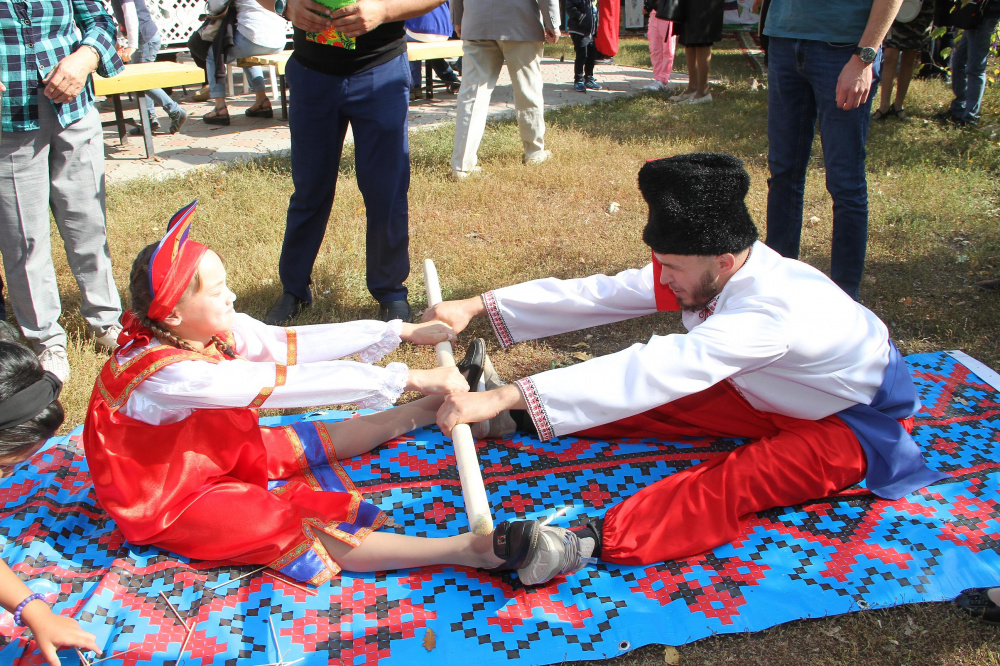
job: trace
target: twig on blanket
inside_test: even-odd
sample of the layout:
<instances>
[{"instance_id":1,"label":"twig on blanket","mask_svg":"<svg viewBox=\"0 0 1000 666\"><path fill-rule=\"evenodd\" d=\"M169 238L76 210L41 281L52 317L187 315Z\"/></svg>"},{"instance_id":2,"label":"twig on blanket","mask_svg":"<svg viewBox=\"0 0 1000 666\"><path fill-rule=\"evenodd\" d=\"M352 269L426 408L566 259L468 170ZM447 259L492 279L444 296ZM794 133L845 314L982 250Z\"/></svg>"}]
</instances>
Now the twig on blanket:
<instances>
[{"instance_id":1,"label":"twig on blanket","mask_svg":"<svg viewBox=\"0 0 1000 666\"><path fill-rule=\"evenodd\" d=\"M160 595L168 605L178 619L188 631L190 633L191 628L188 624L186 620L180 614L174 605L172 604L163 591L160 591Z\"/></svg>"},{"instance_id":2,"label":"twig on blanket","mask_svg":"<svg viewBox=\"0 0 1000 666\"><path fill-rule=\"evenodd\" d=\"M255 574L259 572L268 568L267 566L263 566L252 571L235 578L233 578L217 585L209 587L205 587L209 590L214 590L232 583Z\"/></svg>"},{"instance_id":3,"label":"twig on blanket","mask_svg":"<svg viewBox=\"0 0 1000 666\"><path fill-rule=\"evenodd\" d=\"M92 661L84 662L84 666L92 666L101 662L115 658L117 658L124 654L138 650L139 650L144 646L140 645L129 649L125 651L117 653ZM81 653L81 660L83 657Z\"/></svg>"},{"instance_id":4,"label":"twig on blanket","mask_svg":"<svg viewBox=\"0 0 1000 666\"><path fill-rule=\"evenodd\" d=\"M183 654L190 639L194 631L194 627L189 627L187 634L180 648L178 656L178 665L183 658Z\"/></svg>"},{"instance_id":5,"label":"twig on blanket","mask_svg":"<svg viewBox=\"0 0 1000 666\"><path fill-rule=\"evenodd\" d=\"M269 571L264 574L270 576L275 579L293 587L297 588L313 596L317 596L317 592L298 584L288 580L285 577L276 575L273 571Z\"/></svg>"},{"instance_id":6,"label":"twig on blanket","mask_svg":"<svg viewBox=\"0 0 1000 666\"><path fill-rule=\"evenodd\" d=\"M284 659L273 624L271 620L270 616L268 616L268 623L272 636L274 640L276 649L278 653L279 659L279 663L284 663Z\"/></svg>"},{"instance_id":7,"label":"twig on blanket","mask_svg":"<svg viewBox=\"0 0 1000 666\"><path fill-rule=\"evenodd\" d=\"M91 663L83 654L78 648L75 648L76 653L77 653L82 665L85 666L91 666Z\"/></svg>"}]
</instances>

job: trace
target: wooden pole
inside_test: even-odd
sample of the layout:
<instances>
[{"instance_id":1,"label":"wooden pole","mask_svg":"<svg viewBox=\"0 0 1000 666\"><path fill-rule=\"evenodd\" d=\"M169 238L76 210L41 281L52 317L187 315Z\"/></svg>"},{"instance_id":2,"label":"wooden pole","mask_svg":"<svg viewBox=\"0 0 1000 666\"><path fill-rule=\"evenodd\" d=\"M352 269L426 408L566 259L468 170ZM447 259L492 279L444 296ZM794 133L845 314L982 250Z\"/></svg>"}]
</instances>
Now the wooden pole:
<instances>
[{"instance_id":1,"label":"wooden pole","mask_svg":"<svg viewBox=\"0 0 1000 666\"><path fill-rule=\"evenodd\" d=\"M476 535L486 535L492 532L494 526L474 442L469 424L458 424L452 430L452 438L467 516L470 528ZM441 290L437 272L433 260L427 258L424 263L424 274L427 292L428 308L442 301ZM435 344L435 350L439 366L448 367L456 365L451 344L448 340Z\"/></svg>"}]
</instances>

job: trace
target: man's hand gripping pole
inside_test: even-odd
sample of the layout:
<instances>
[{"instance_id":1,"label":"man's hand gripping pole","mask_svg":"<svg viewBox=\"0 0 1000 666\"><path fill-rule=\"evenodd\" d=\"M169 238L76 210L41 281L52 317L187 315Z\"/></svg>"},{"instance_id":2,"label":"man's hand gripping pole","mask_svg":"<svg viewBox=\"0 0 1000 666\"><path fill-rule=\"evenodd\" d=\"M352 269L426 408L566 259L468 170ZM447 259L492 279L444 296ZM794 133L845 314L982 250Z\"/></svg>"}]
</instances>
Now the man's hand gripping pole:
<instances>
[{"instance_id":1,"label":"man's hand gripping pole","mask_svg":"<svg viewBox=\"0 0 1000 666\"><path fill-rule=\"evenodd\" d=\"M494 525L470 427L468 424L457 424L452 430L452 438L467 516L471 530L478 535L487 535L493 531ZM427 294L428 307L432 307L442 301L441 290L437 272L433 260L427 258L424 263L424 272ZM435 344L438 365L444 367L455 366L456 362L450 342L445 341Z\"/></svg>"}]
</instances>

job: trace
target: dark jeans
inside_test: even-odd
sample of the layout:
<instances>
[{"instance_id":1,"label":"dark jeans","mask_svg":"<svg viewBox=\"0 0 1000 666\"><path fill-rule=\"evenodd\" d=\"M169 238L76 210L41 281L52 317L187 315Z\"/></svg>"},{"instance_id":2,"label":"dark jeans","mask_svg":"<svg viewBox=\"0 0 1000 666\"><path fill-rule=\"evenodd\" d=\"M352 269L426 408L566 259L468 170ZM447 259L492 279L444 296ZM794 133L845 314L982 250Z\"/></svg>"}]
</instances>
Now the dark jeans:
<instances>
[{"instance_id":1,"label":"dark jeans","mask_svg":"<svg viewBox=\"0 0 1000 666\"><path fill-rule=\"evenodd\" d=\"M330 217L346 130L350 123L354 135L356 178L366 206L367 225L366 242L367 287L374 298L381 302L406 299L407 291L403 284L409 274L407 194L410 176L407 118L410 78L406 54L353 76L338 76L321 73L301 65L293 56L287 64L286 78L296 100L289 107L293 193L289 203L279 271L284 290L303 300L311 300L310 277Z\"/></svg>"},{"instance_id":2,"label":"dark jeans","mask_svg":"<svg viewBox=\"0 0 1000 666\"><path fill-rule=\"evenodd\" d=\"M858 108L846 111L836 106L837 80L844 66L852 56L856 45L771 37L768 51L769 109L768 115L769 167L766 244L787 258L798 258L802 224L806 172L818 118L826 176L826 186L833 200L833 233L831 253L831 279L857 301L866 255L868 215L867 181L865 172L866 144L871 105L876 96L881 52L873 66L873 81L868 100Z\"/></svg>"},{"instance_id":3,"label":"dark jeans","mask_svg":"<svg viewBox=\"0 0 1000 666\"><path fill-rule=\"evenodd\" d=\"M597 51L593 38L585 37L571 32L571 36L574 46L576 55L574 65L574 76L575 80L582 80L583 76L593 77Z\"/></svg>"},{"instance_id":4,"label":"dark jeans","mask_svg":"<svg viewBox=\"0 0 1000 666\"><path fill-rule=\"evenodd\" d=\"M965 123L974 124L978 122L981 103L987 79L986 70L993 34L1000 19L1000 4L994 2L989 5L984 13L982 23L978 28L962 30L962 35L951 54L952 86L954 97L950 107L952 117Z\"/></svg>"}]
</instances>

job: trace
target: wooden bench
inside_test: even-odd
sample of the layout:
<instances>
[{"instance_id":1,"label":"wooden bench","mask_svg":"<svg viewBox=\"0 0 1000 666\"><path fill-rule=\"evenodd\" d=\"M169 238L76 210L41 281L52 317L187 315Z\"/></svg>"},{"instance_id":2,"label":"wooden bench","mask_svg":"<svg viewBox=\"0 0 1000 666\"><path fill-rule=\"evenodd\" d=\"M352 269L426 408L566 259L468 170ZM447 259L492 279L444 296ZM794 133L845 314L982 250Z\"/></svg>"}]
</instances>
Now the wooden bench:
<instances>
[{"instance_id":1,"label":"wooden bench","mask_svg":"<svg viewBox=\"0 0 1000 666\"><path fill-rule=\"evenodd\" d=\"M463 56L462 40L444 40L431 42L407 42L407 56L409 61L425 61L425 73L424 94L427 99L432 99L434 87L433 72L430 61L441 58L455 58ZM440 86L447 87L452 84L440 82Z\"/></svg>"},{"instance_id":2,"label":"wooden bench","mask_svg":"<svg viewBox=\"0 0 1000 666\"><path fill-rule=\"evenodd\" d=\"M462 40L446 40L435 42L407 42L407 56L409 61L426 61L426 72L425 95L428 99L433 97L433 71L428 61L433 59L459 57L463 55ZM235 61L238 67L256 66L272 68L277 75L280 92L282 112L282 118L287 120L287 87L285 77L286 64L294 51L287 50L280 53L242 58ZM447 82L438 84L447 87Z\"/></svg>"},{"instance_id":3,"label":"wooden bench","mask_svg":"<svg viewBox=\"0 0 1000 666\"><path fill-rule=\"evenodd\" d=\"M93 79L95 94L112 98L115 110L115 124L118 130L120 143L124 144L127 139L124 119L120 97L123 94L136 93L147 158L155 156L152 138L152 131L149 116L145 111L146 91L157 88L168 88L186 85L205 83L205 71L192 63L179 63L164 61L158 62L130 64L126 65L123 72L111 78L105 78L94 73Z\"/></svg>"}]
</instances>

